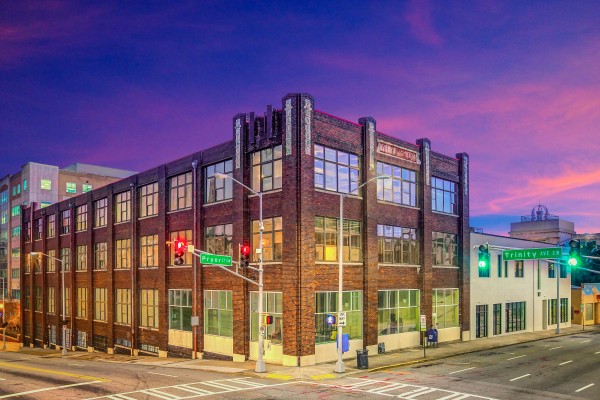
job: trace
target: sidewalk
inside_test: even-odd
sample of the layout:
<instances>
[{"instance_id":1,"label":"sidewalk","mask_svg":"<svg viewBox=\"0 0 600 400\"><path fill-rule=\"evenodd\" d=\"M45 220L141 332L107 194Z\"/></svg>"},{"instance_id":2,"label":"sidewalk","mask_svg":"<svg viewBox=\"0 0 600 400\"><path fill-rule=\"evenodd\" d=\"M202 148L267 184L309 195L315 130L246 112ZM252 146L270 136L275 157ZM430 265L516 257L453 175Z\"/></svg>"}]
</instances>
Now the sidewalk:
<instances>
[{"instance_id":1,"label":"sidewalk","mask_svg":"<svg viewBox=\"0 0 600 400\"><path fill-rule=\"evenodd\" d=\"M556 334L554 329L545 331L529 332L503 336L480 339L464 342L440 343L438 348L426 348L426 358L423 357L423 348L419 347L397 350L383 354L369 354L368 361L369 370L357 370L356 357L345 360L345 373L339 374L334 372L335 362L303 367L288 367L280 365L266 364L266 373L254 373L255 361L236 362L204 359L196 360L173 358L162 358L146 356L131 357L124 355L110 355L102 353L69 352L68 357L109 362L149 365L171 368L180 368L211 371L226 373L242 373L253 376L286 380L299 379L309 379L314 380L331 379L354 374L371 372L393 367L437 360L456 355L474 352L557 337L578 334L600 333L600 326L586 326L583 332L580 325L574 325L569 328L561 328L560 334ZM42 355L48 357L61 357L60 351L47 349L35 349L25 348L17 349L12 346L10 350L26 354Z\"/></svg>"}]
</instances>

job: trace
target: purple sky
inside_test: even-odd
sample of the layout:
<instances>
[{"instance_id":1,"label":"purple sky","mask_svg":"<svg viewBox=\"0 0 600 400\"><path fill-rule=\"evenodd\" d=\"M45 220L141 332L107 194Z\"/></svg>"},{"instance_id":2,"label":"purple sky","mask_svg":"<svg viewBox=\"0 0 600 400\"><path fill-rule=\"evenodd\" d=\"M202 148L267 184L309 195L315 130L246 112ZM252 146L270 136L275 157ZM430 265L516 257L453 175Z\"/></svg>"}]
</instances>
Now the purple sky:
<instances>
[{"instance_id":1,"label":"purple sky","mask_svg":"<svg viewBox=\"0 0 600 400\"><path fill-rule=\"evenodd\" d=\"M546 205L551 213L575 222L577 233L600 231L600 1L448 1L368 2L360 1L247 2L243 1L101 2L47 1L0 2L0 176L17 171L27 161L61 165L82 162L142 171L231 138L231 119L237 112L264 112L266 104L281 107L281 97L290 92L309 92L316 98L316 108L352 121L366 115L377 119L378 130L411 142L424 136L432 140L432 150L451 155L463 151L471 154L471 224L491 233L506 234L510 225L539 203Z\"/></svg>"}]
</instances>

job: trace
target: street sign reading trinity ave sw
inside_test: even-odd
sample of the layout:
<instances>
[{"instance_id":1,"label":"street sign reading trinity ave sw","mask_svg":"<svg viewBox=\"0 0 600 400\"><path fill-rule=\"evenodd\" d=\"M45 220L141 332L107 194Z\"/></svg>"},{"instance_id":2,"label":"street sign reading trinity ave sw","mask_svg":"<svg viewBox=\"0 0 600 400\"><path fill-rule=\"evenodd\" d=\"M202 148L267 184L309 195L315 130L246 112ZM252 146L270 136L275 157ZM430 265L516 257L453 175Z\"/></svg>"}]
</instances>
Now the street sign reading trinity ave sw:
<instances>
[{"instance_id":1,"label":"street sign reading trinity ave sw","mask_svg":"<svg viewBox=\"0 0 600 400\"><path fill-rule=\"evenodd\" d=\"M534 248L526 249L504 250L502 252L502 258L505 260L521 260L544 259L550 259L561 258L562 254L562 251L560 247L551 247L547 248Z\"/></svg>"},{"instance_id":2,"label":"street sign reading trinity ave sw","mask_svg":"<svg viewBox=\"0 0 600 400\"><path fill-rule=\"evenodd\" d=\"M232 266L232 257L230 256L210 254L211 253L200 253L200 263L205 264L225 266Z\"/></svg>"}]
</instances>

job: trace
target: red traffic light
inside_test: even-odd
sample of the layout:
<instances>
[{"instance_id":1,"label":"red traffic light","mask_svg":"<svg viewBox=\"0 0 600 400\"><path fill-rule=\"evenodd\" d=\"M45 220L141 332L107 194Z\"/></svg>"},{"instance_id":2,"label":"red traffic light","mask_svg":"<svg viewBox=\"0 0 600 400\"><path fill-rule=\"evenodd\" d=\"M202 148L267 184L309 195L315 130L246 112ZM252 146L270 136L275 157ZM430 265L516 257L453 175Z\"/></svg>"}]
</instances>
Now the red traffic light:
<instances>
[{"instance_id":1,"label":"red traffic light","mask_svg":"<svg viewBox=\"0 0 600 400\"><path fill-rule=\"evenodd\" d=\"M250 253L250 246L248 245L242 245L240 249L241 254L246 257L248 257Z\"/></svg>"},{"instance_id":2,"label":"red traffic light","mask_svg":"<svg viewBox=\"0 0 600 400\"><path fill-rule=\"evenodd\" d=\"M187 249L187 244L185 240L183 239L176 239L174 242L174 265L183 265L185 261L184 259L184 255Z\"/></svg>"}]
</instances>

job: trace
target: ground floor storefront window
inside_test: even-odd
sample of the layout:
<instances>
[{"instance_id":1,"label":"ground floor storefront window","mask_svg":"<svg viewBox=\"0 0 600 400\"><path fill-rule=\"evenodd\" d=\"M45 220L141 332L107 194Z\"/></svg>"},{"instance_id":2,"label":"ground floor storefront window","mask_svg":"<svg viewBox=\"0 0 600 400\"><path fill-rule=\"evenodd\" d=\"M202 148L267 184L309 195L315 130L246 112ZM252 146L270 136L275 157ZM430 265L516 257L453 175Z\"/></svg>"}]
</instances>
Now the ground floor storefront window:
<instances>
[{"instance_id":1,"label":"ground floor storefront window","mask_svg":"<svg viewBox=\"0 0 600 400\"><path fill-rule=\"evenodd\" d=\"M329 323L328 316L334 316L336 321L338 320L338 292L317 292L315 295L316 306L315 319L315 343L327 343L336 341L337 333L337 325ZM362 291L347 291L342 293L342 310L346 312L346 325L343 329L344 334L349 334L349 340L362 338Z\"/></svg>"},{"instance_id":2,"label":"ground floor storefront window","mask_svg":"<svg viewBox=\"0 0 600 400\"><path fill-rule=\"evenodd\" d=\"M419 290L382 290L378 292L378 329L379 335L385 335L413 331L418 330L419 317L420 295Z\"/></svg>"},{"instance_id":3,"label":"ground floor storefront window","mask_svg":"<svg viewBox=\"0 0 600 400\"><path fill-rule=\"evenodd\" d=\"M515 302L511 303L506 303L506 333L524 330L526 329L526 302Z\"/></svg>"},{"instance_id":4,"label":"ground floor storefront window","mask_svg":"<svg viewBox=\"0 0 600 400\"><path fill-rule=\"evenodd\" d=\"M270 340L272 344L282 344L282 339L283 321L282 317L283 301L283 294L280 292L263 292L263 316L268 315L273 316L273 323L269 325L262 324L265 330L265 339ZM259 321L258 304L259 297L258 292L251 292L250 296L251 330L251 341L257 342L259 333L258 328Z\"/></svg>"},{"instance_id":5,"label":"ground floor storefront window","mask_svg":"<svg viewBox=\"0 0 600 400\"><path fill-rule=\"evenodd\" d=\"M433 320L437 325L437 329L441 329L455 327L459 327L459 290L455 288L448 288L444 289L433 289Z\"/></svg>"}]
</instances>

